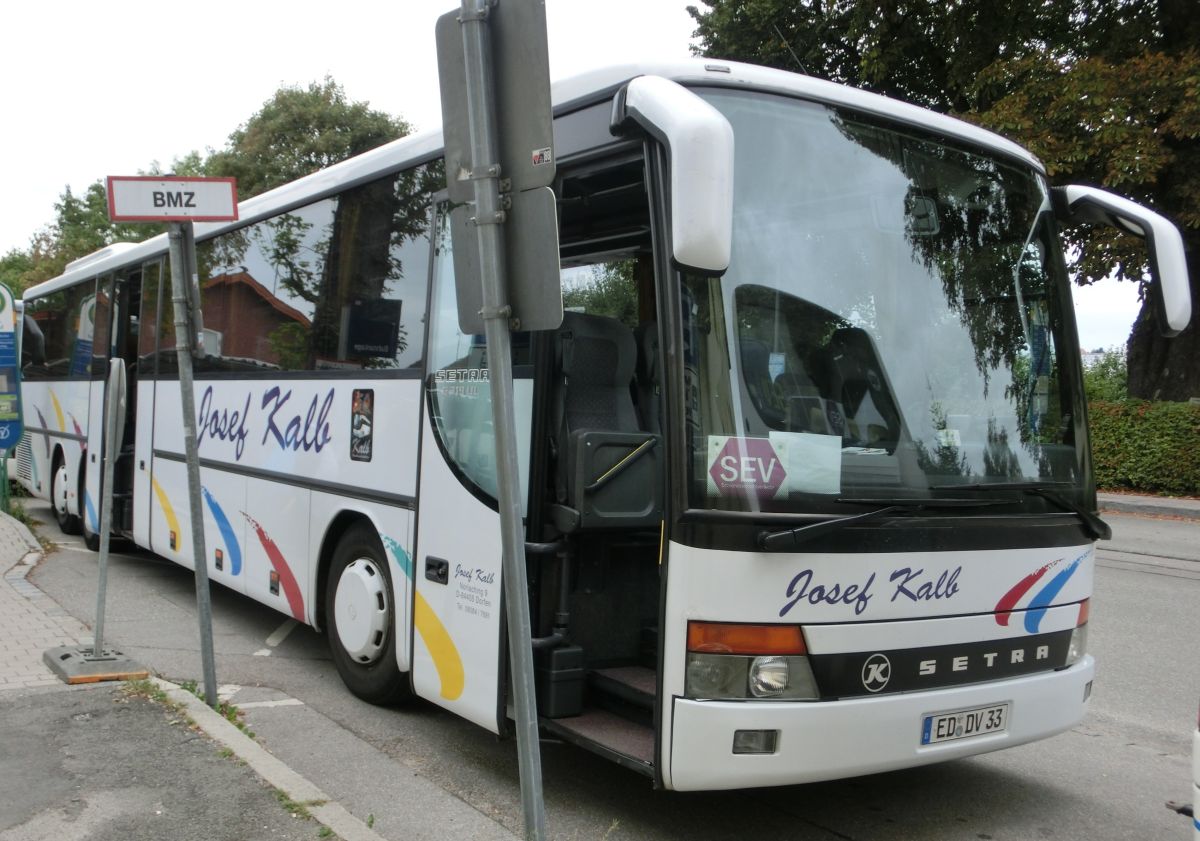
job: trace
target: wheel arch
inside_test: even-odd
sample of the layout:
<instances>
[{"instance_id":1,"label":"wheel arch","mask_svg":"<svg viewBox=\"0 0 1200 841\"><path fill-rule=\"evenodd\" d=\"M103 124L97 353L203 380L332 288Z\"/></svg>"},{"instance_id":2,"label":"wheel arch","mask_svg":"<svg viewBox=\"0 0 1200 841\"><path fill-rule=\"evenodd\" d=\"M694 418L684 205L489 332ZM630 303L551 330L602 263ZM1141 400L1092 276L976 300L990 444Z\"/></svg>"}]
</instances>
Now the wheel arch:
<instances>
[{"instance_id":1,"label":"wheel arch","mask_svg":"<svg viewBox=\"0 0 1200 841\"><path fill-rule=\"evenodd\" d=\"M379 535L380 531L374 519L365 512L351 509L343 509L336 514L325 530L318 553L318 561L315 571L313 610L314 629L324 632L326 626L325 607L328 572L335 551L342 536L357 523L366 523Z\"/></svg>"}]
</instances>

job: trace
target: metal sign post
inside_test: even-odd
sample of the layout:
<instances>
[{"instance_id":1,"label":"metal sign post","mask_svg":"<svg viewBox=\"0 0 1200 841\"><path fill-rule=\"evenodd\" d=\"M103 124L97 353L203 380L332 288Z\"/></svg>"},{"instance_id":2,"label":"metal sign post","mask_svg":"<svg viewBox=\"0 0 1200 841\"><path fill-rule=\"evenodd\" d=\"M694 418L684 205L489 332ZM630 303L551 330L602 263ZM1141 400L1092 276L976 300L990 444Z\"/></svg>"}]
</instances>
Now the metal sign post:
<instances>
[{"instance_id":1,"label":"metal sign post","mask_svg":"<svg viewBox=\"0 0 1200 841\"><path fill-rule=\"evenodd\" d=\"M192 364L192 347L195 337L202 335L202 326L193 322L190 299L197 284L193 267L195 249L193 225L188 221L171 223L169 227L169 256L171 273L177 356L181 399L196 591L205 700L210 707L217 707L218 699L212 636L212 612L205 545Z\"/></svg>"},{"instance_id":2,"label":"metal sign post","mask_svg":"<svg viewBox=\"0 0 1200 841\"><path fill-rule=\"evenodd\" d=\"M462 0L460 11L438 19L437 34L448 191L453 202L466 202L451 215L461 327L469 331L481 322L486 339L493 418L508 640L526 840L540 841L546 836L523 526L521 515L511 356L511 329L550 329L562 322L556 218L553 195L546 187L554 178L544 0ZM514 255L534 253L516 262L534 268L506 278L506 249ZM523 237L513 236L510 208L534 208L523 215Z\"/></svg>"},{"instance_id":3,"label":"metal sign post","mask_svg":"<svg viewBox=\"0 0 1200 841\"><path fill-rule=\"evenodd\" d=\"M109 215L112 221L169 222L169 248L192 539L205 701L214 708L218 702L212 634L212 613L205 544L192 361L193 353L204 354L193 221L235 221L238 217L235 179L229 178L181 178L169 176L108 177L107 184ZM92 657L104 658L103 641L107 557L112 520L112 493L114 465L119 452L124 415L124 365L118 358L111 360L105 430L105 455L99 533L101 546L97 617ZM45 654L45 661L69 682L77 682L71 672L76 670L70 649L53 649Z\"/></svg>"},{"instance_id":4,"label":"metal sign post","mask_svg":"<svg viewBox=\"0 0 1200 841\"><path fill-rule=\"evenodd\" d=\"M104 650L104 632L108 559L109 561L115 463L122 444L126 397L126 376L124 364L120 359L110 359L107 381L103 445L104 449L99 530L99 578L92 658L110 657L111 653Z\"/></svg>"}]
</instances>

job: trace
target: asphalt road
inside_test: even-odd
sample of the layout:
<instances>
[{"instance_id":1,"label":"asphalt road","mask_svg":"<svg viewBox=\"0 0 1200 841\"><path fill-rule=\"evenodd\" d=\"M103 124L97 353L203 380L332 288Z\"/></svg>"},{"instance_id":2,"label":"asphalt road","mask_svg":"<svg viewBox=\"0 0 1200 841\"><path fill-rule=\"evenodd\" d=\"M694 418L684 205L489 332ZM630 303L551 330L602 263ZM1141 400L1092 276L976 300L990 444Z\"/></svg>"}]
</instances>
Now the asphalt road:
<instances>
[{"instance_id":1,"label":"asphalt road","mask_svg":"<svg viewBox=\"0 0 1200 841\"><path fill-rule=\"evenodd\" d=\"M288 841L318 841L322 827L313 820L297 820L251 769L221 755L219 746L187 726L182 717L161 704L125 692L123 686L110 684L65 692L36 693L0 701L0 841L218 841L241 841L248 838Z\"/></svg>"},{"instance_id":2,"label":"asphalt road","mask_svg":"<svg viewBox=\"0 0 1200 841\"><path fill-rule=\"evenodd\" d=\"M755 836L784 839L1146 839L1187 837L1188 821L1164 808L1165 800L1189 800L1191 735L1200 694L1200 523L1111 514L1115 539L1099 548L1088 645L1099 665L1090 711L1080 727L1045 742L932 767L809 786L698 794L654 792L646 779L572 746L544 741L543 760L549 826L554 839L742 839ZM360 781L366 771L332 745L313 745L303 716L319 713L395 761L393 766L428 779L519 834L522 825L515 746L427 704L384 710L358 702L343 689L320 636L217 586L213 593L219 683L270 687L304 704L249 710L248 721L269 749L335 794L362 818L386 809ZM191 572L142 553L113 556L106 624L108 636L135 657L169 679L195 679L200 673ZM49 556L31 577L71 613L90 623L95 606L96 557L74 542ZM40 530L54 540L58 534L51 524Z\"/></svg>"}]
</instances>

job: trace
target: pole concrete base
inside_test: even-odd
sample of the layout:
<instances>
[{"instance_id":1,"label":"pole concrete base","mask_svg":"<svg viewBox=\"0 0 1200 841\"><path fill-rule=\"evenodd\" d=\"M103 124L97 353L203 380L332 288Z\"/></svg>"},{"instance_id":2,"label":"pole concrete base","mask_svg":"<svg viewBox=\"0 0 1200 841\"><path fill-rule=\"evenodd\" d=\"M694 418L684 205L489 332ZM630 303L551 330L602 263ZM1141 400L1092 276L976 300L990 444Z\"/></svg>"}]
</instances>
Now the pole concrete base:
<instances>
[{"instance_id":1,"label":"pole concrete base","mask_svg":"<svg viewBox=\"0 0 1200 841\"><path fill-rule=\"evenodd\" d=\"M97 655L91 646L62 646L45 650L42 661L62 680L69 685L110 681L145 679L150 675L147 669L116 650L103 648Z\"/></svg>"}]
</instances>

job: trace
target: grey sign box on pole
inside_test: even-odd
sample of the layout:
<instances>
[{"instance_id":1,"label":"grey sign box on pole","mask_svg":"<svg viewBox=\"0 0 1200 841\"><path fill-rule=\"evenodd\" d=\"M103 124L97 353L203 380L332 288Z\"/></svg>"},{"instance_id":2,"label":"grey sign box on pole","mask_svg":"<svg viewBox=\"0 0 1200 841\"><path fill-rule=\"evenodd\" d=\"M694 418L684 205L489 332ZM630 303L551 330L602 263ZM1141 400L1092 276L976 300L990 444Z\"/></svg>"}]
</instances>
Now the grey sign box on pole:
<instances>
[{"instance_id":1,"label":"grey sign box on pole","mask_svg":"<svg viewBox=\"0 0 1200 841\"><path fill-rule=\"evenodd\" d=\"M502 0L488 11L493 61L491 66L502 178L511 180L513 193L553 184L555 176L552 117L544 0ZM473 189L470 179L471 161L462 34L459 23L460 11L452 11L438 18L436 34L448 186L453 203L473 201Z\"/></svg>"},{"instance_id":2,"label":"grey sign box on pole","mask_svg":"<svg viewBox=\"0 0 1200 841\"><path fill-rule=\"evenodd\" d=\"M562 306L555 195L549 188L556 176L547 50L544 0L501 0L488 12L492 52L491 79L495 108L501 178L511 182L506 224L501 225L505 254L507 300L519 330L556 329L562 322ZM474 241L470 225L474 196L464 54L459 10L440 16L436 29L448 193L455 208L451 214L451 236L455 243L454 256L460 327L466 333L483 334L477 258L460 244Z\"/></svg>"},{"instance_id":3,"label":"grey sign box on pole","mask_svg":"<svg viewBox=\"0 0 1200 841\"><path fill-rule=\"evenodd\" d=\"M562 303L555 195L549 187L544 187L512 194L512 205L508 212L508 223L504 225L506 274L508 281L508 301L516 321L512 328L518 331L556 329L562 322ZM451 238L456 279L462 279L457 288L460 326L464 333L480 334L484 332L478 260L471 223L472 207L458 204L450 213Z\"/></svg>"}]
</instances>

